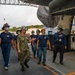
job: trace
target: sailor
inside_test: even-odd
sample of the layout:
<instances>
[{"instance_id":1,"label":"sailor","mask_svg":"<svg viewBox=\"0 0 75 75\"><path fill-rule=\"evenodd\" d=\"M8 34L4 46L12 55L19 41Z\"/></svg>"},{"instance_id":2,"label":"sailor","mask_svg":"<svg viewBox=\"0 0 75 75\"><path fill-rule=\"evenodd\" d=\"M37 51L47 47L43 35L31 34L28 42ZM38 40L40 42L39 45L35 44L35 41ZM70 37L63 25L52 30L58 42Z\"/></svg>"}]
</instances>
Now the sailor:
<instances>
[{"instance_id":1,"label":"sailor","mask_svg":"<svg viewBox=\"0 0 75 75\"><path fill-rule=\"evenodd\" d=\"M54 34L53 43L53 63L55 63L56 58L58 50L60 53L60 64L63 65L63 57L64 51L67 47L66 38L65 34L62 33L63 29L60 25L58 28L59 31L58 32Z\"/></svg>"},{"instance_id":2,"label":"sailor","mask_svg":"<svg viewBox=\"0 0 75 75\"><path fill-rule=\"evenodd\" d=\"M17 35L14 36L14 44L17 51L18 56L18 60L20 60L19 57L19 55L17 47L17 39L21 32L20 33L20 29L19 28L16 32Z\"/></svg>"},{"instance_id":3,"label":"sailor","mask_svg":"<svg viewBox=\"0 0 75 75\"><path fill-rule=\"evenodd\" d=\"M13 38L11 32L10 34L9 29L10 25L9 27L8 23L4 24L4 26L2 28L2 30L5 30L1 33L0 37L1 41L1 45L2 53L4 61L4 68L6 72L8 69L9 60L11 47L13 42Z\"/></svg>"},{"instance_id":4,"label":"sailor","mask_svg":"<svg viewBox=\"0 0 75 75\"><path fill-rule=\"evenodd\" d=\"M36 38L35 42L36 44L34 45L37 45L37 40L40 35L40 30L38 28L36 31ZM39 50L37 50L37 46L35 46L36 51L37 55L37 58L39 58Z\"/></svg>"},{"instance_id":5,"label":"sailor","mask_svg":"<svg viewBox=\"0 0 75 75\"><path fill-rule=\"evenodd\" d=\"M47 47L49 44L49 49L51 49L50 40L49 42L49 38L46 34L45 36L45 29L42 29L41 32L42 34L38 37L37 42L37 50L39 50L39 59L38 64L40 64L42 60L42 63L45 67L46 65L46 57L47 51ZM43 55L43 62L42 59L42 53Z\"/></svg>"},{"instance_id":6,"label":"sailor","mask_svg":"<svg viewBox=\"0 0 75 75\"><path fill-rule=\"evenodd\" d=\"M36 51L35 46L35 42L36 38L34 33L35 33L32 29L31 36L30 37L32 41L31 40L31 44L33 55L34 59L35 57Z\"/></svg>"}]
</instances>

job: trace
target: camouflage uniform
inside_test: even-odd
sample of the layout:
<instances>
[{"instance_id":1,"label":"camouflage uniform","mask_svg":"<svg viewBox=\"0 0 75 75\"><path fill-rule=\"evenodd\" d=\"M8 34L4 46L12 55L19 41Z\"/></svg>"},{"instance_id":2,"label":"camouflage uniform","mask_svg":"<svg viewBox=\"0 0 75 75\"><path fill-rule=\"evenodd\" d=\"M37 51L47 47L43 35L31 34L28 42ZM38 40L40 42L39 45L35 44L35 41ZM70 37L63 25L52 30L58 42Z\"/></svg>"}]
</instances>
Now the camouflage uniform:
<instances>
[{"instance_id":1,"label":"camouflage uniform","mask_svg":"<svg viewBox=\"0 0 75 75\"><path fill-rule=\"evenodd\" d=\"M28 40L29 40L27 36L25 36L27 35L23 36L20 34L17 39L17 42L19 42L20 46L21 53L19 55L20 61L20 65L24 65L24 62L28 62L30 59L30 53L28 45Z\"/></svg>"}]
</instances>

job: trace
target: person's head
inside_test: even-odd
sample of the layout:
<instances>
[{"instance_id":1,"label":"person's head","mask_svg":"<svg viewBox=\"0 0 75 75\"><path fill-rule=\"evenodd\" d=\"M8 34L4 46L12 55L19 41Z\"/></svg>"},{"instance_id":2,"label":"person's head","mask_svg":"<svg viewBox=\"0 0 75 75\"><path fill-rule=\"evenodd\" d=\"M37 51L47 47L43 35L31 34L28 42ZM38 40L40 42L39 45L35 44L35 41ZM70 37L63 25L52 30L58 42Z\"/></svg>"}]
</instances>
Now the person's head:
<instances>
[{"instance_id":1,"label":"person's head","mask_svg":"<svg viewBox=\"0 0 75 75\"><path fill-rule=\"evenodd\" d=\"M4 27L3 25L2 30L8 31L10 26L9 26L7 22L5 25L4 23Z\"/></svg>"},{"instance_id":2,"label":"person's head","mask_svg":"<svg viewBox=\"0 0 75 75\"><path fill-rule=\"evenodd\" d=\"M26 34L26 32L27 28L24 26L22 26L21 32L22 34Z\"/></svg>"},{"instance_id":3,"label":"person's head","mask_svg":"<svg viewBox=\"0 0 75 75\"><path fill-rule=\"evenodd\" d=\"M40 34L40 30L37 29L36 32L37 36L38 35Z\"/></svg>"},{"instance_id":4,"label":"person's head","mask_svg":"<svg viewBox=\"0 0 75 75\"><path fill-rule=\"evenodd\" d=\"M34 35L35 32L32 30L31 34Z\"/></svg>"},{"instance_id":5,"label":"person's head","mask_svg":"<svg viewBox=\"0 0 75 75\"><path fill-rule=\"evenodd\" d=\"M18 36L21 32L21 30L17 30L16 33Z\"/></svg>"},{"instance_id":6,"label":"person's head","mask_svg":"<svg viewBox=\"0 0 75 75\"><path fill-rule=\"evenodd\" d=\"M44 36L45 33L45 29L43 28L42 30L41 28L41 32Z\"/></svg>"},{"instance_id":7,"label":"person's head","mask_svg":"<svg viewBox=\"0 0 75 75\"><path fill-rule=\"evenodd\" d=\"M62 34L63 30L64 29L60 28L58 30L59 34Z\"/></svg>"},{"instance_id":8,"label":"person's head","mask_svg":"<svg viewBox=\"0 0 75 75\"><path fill-rule=\"evenodd\" d=\"M62 34L63 30L62 26L60 25L59 24L58 30L59 34Z\"/></svg>"}]
</instances>

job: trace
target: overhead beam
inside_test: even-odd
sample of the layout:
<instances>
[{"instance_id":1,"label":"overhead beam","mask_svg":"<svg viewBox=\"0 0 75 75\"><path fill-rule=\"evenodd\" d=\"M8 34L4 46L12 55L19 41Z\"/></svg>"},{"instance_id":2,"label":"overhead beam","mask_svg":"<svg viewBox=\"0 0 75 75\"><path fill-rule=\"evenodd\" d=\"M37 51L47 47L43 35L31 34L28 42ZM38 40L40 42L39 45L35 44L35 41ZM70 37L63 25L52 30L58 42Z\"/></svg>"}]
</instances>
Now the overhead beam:
<instances>
[{"instance_id":1,"label":"overhead beam","mask_svg":"<svg viewBox=\"0 0 75 75\"><path fill-rule=\"evenodd\" d=\"M20 0L27 3L38 4L36 5L48 6L49 4L52 0Z\"/></svg>"},{"instance_id":2,"label":"overhead beam","mask_svg":"<svg viewBox=\"0 0 75 75\"><path fill-rule=\"evenodd\" d=\"M25 3L20 0L0 0L0 5L16 5L27 6L38 7L38 5L27 3Z\"/></svg>"},{"instance_id":3,"label":"overhead beam","mask_svg":"<svg viewBox=\"0 0 75 75\"><path fill-rule=\"evenodd\" d=\"M49 4L50 12L52 15L75 15L75 0L55 0L53 1ZM57 2L56 3L56 1L57 1Z\"/></svg>"}]
</instances>

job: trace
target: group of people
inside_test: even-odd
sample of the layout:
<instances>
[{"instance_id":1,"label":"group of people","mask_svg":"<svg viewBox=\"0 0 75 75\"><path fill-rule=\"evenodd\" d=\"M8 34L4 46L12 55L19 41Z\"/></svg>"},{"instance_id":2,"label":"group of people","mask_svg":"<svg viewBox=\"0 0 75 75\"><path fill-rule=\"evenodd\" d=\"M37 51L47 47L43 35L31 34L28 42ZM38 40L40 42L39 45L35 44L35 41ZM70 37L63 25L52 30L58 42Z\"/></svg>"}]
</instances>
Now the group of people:
<instances>
[{"instance_id":1,"label":"group of people","mask_svg":"<svg viewBox=\"0 0 75 75\"><path fill-rule=\"evenodd\" d=\"M42 63L45 67L46 65L45 61L46 63L46 61L47 48L48 46L50 50L51 49L50 40L49 42L49 38L46 34L45 36L45 29L41 29L41 31L40 30L36 30L36 35L34 35L34 31L32 31L32 35L29 37L31 37L31 41L32 39L36 39L32 41L31 42L31 44L33 53L33 57L36 58L37 56L38 60L38 64L40 64L42 60ZM43 57L43 62L42 59L42 55ZM40 34L41 33L41 36Z\"/></svg>"},{"instance_id":2,"label":"group of people","mask_svg":"<svg viewBox=\"0 0 75 75\"><path fill-rule=\"evenodd\" d=\"M2 51L3 58L4 62L4 70L7 71L8 70L9 62L10 53L11 47L16 48L18 55L18 59L19 57L21 67L21 71L24 71L24 67L25 65L28 69L29 67L28 62L30 59L30 54L28 45L28 41L29 43L30 41L26 34L26 28L23 26L19 32L16 33L19 35L13 36L12 33L9 32L9 27L10 27L7 23L3 25L5 26L2 27L3 32L0 34L0 43Z\"/></svg>"},{"instance_id":3,"label":"group of people","mask_svg":"<svg viewBox=\"0 0 75 75\"><path fill-rule=\"evenodd\" d=\"M55 63L55 61L57 54L58 50L60 53L60 64L63 65L63 57L64 51L67 47L66 39L65 34L62 33L63 29L61 28L57 29L59 30L58 32L54 34L52 45L52 47L49 39L50 38L46 35L45 34L45 29L41 29L41 31L39 30L40 29L36 30L36 35L33 33L35 33L34 31L30 32L33 34L31 35L30 36L26 34L27 28L24 26L23 25L21 29L17 31L17 35L15 36L13 36L9 31L9 27L10 27L6 22L2 28L2 30L4 30L0 35L0 41L2 52L3 57L4 61L4 68L6 72L8 70L9 60L11 47L16 48L18 55L18 59L20 60L21 70L22 71L26 70L25 69L25 65L28 69L29 67L28 63L30 59L30 53L28 43L32 43L31 44L33 55L33 57L38 59L38 64L40 64L42 62L43 65L46 66L46 61L47 47L50 47L48 48L53 50L53 61L51 62ZM42 58L43 56L43 60ZM41 33L41 36L40 34Z\"/></svg>"}]
</instances>

